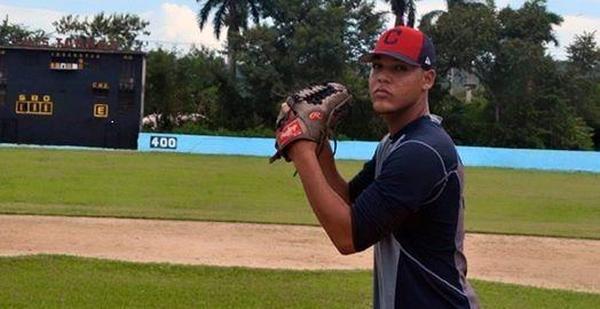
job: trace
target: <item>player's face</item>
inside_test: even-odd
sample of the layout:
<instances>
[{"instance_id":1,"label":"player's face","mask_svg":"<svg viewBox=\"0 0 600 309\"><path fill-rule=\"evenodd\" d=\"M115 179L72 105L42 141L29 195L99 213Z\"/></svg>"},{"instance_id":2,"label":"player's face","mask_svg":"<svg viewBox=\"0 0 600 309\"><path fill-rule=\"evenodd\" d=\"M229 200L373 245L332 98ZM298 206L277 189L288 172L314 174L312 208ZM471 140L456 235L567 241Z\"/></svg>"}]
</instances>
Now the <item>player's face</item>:
<instances>
[{"instance_id":1,"label":"player's face","mask_svg":"<svg viewBox=\"0 0 600 309\"><path fill-rule=\"evenodd\" d=\"M371 70L369 80L369 88L374 111L379 114L385 114L401 112L423 100L423 98L427 95L426 91L433 85L433 81L435 74L434 70L425 71L419 67L411 65L391 57L383 55L374 57L371 63Z\"/></svg>"}]
</instances>

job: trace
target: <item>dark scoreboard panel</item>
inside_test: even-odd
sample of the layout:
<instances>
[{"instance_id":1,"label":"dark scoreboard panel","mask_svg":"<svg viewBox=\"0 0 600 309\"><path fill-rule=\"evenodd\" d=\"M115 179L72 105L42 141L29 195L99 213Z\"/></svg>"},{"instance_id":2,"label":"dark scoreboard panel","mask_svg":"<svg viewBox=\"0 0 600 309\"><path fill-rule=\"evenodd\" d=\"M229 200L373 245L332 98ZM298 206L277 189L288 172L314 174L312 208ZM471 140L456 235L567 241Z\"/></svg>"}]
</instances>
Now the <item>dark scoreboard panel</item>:
<instances>
[{"instance_id":1,"label":"dark scoreboard panel","mask_svg":"<svg viewBox=\"0 0 600 309\"><path fill-rule=\"evenodd\" d=\"M144 53L90 50L69 50L63 49L4 47L0 46L0 143L36 144L43 145L62 145L136 149L143 107L143 95L145 67L145 58Z\"/></svg>"}]
</instances>

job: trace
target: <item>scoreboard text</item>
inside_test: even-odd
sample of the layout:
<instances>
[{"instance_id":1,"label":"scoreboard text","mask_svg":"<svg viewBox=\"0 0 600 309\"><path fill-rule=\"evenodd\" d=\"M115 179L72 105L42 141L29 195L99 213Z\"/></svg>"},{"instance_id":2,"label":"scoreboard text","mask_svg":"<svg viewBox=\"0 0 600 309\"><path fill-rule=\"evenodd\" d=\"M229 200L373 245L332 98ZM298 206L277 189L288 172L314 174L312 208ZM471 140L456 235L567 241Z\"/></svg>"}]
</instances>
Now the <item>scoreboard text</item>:
<instances>
[{"instance_id":1,"label":"scoreboard text","mask_svg":"<svg viewBox=\"0 0 600 309\"><path fill-rule=\"evenodd\" d=\"M16 107L15 109L17 114L39 115L50 116L53 114L53 103L52 99L50 95L28 95L20 94L16 103Z\"/></svg>"}]
</instances>

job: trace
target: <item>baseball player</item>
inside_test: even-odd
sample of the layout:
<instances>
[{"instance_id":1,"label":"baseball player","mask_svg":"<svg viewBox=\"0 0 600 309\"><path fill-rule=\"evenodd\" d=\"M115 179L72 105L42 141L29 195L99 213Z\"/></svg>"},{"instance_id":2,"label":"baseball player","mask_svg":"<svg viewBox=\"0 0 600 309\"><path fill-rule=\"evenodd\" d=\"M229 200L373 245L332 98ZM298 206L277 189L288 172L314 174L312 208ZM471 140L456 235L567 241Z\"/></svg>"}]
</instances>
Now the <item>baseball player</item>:
<instances>
[{"instance_id":1,"label":"baseball player","mask_svg":"<svg viewBox=\"0 0 600 309\"><path fill-rule=\"evenodd\" d=\"M309 112L304 110L299 102L307 97L314 101L315 93L321 90L312 88L301 92L287 102L293 112L277 131L278 149L286 159L293 161L301 179L308 200L317 218L338 250L343 254L351 254L374 246L374 308L478 308L478 299L466 278L467 264L463 249L464 232L463 167L452 140L441 126L441 119L429 112L428 93L434 84L436 76L434 47L430 39L420 31L407 27L399 26L384 32L379 38L373 51L363 56L360 61L370 64L369 88L373 109L386 122L389 132L380 142L372 158L350 182L346 182L337 171L329 143L301 136L303 131L323 132L328 129L312 129L311 119L321 119L314 111L315 101L308 105ZM347 102L348 95L335 84L334 89L317 95L321 105L320 113L328 113Z\"/></svg>"}]
</instances>

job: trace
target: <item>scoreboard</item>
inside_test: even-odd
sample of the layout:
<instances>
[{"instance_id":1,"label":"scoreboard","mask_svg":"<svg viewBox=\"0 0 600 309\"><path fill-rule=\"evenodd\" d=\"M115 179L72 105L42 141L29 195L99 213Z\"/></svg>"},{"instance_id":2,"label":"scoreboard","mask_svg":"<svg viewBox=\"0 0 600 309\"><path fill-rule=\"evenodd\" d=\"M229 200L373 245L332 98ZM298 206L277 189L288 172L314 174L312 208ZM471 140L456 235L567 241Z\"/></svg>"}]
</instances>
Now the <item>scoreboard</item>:
<instances>
[{"instance_id":1,"label":"scoreboard","mask_svg":"<svg viewBox=\"0 0 600 309\"><path fill-rule=\"evenodd\" d=\"M141 125L145 71L145 54L141 52L127 52L112 50L72 49L49 47L32 47L0 46L0 143L81 146L111 148L137 149L137 139Z\"/></svg>"}]
</instances>

